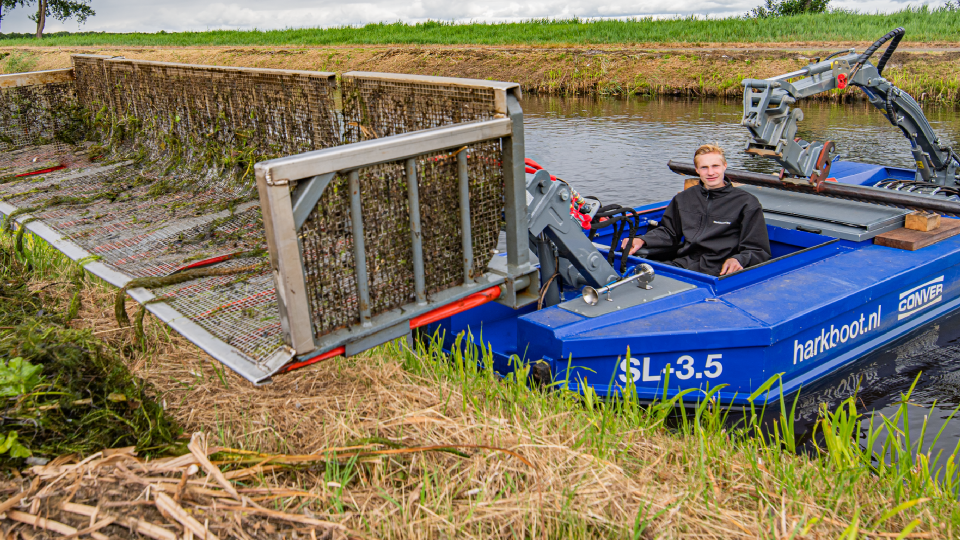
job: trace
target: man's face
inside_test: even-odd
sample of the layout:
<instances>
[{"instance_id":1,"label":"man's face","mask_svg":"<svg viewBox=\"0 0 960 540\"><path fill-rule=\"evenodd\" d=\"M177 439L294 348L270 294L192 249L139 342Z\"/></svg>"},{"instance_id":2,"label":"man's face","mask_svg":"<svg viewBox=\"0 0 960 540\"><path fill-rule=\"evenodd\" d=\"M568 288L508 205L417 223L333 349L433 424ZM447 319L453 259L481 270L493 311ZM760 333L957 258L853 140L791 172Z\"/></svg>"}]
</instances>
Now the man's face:
<instances>
[{"instance_id":1,"label":"man's face","mask_svg":"<svg viewBox=\"0 0 960 540\"><path fill-rule=\"evenodd\" d=\"M706 189L716 189L724 186L724 174L726 167L720 154L714 153L697 156L696 160L697 164L697 171Z\"/></svg>"}]
</instances>

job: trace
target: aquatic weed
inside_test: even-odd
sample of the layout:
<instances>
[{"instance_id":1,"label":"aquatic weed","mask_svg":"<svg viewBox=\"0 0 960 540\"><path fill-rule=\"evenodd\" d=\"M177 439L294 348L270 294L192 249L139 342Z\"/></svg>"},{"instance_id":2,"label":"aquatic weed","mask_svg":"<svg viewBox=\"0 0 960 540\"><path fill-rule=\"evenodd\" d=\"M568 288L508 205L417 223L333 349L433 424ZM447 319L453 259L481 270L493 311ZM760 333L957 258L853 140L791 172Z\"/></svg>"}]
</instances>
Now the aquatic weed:
<instances>
[{"instance_id":1,"label":"aquatic weed","mask_svg":"<svg viewBox=\"0 0 960 540\"><path fill-rule=\"evenodd\" d=\"M19 251L13 250L17 240L8 233L0 236L0 357L3 361L0 371L0 398L4 398L3 425L16 433L16 442L35 454L56 455L67 453L85 454L117 446L135 445L142 449L157 449L172 444L180 430L147 393L147 385L130 374L118 352L107 347L88 330L73 329L68 323L78 313L80 288L84 286L80 270L65 257L29 235L21 238ZM55 280L50 285L64 284L77 288L65 307L49 289L35 285L51 278ZM0 456L0 461L18 456L8 453ZM3 376L18 373L20 379Z\"/></svg>"}]
</instances>

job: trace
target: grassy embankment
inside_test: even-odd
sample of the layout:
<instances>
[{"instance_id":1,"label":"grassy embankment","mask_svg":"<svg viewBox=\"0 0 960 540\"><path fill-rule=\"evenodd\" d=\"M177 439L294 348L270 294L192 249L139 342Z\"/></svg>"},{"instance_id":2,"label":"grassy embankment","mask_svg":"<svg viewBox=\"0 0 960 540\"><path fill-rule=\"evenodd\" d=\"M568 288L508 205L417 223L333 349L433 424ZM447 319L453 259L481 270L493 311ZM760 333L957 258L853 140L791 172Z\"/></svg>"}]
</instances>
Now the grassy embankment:
<instances>
[{"instance_id":1,"label":"grassy embankment","mask_svg":"<svg viewBox=\"0 0 960 540\"><path fill-rule=\"evenodd\" d=\"M777 422L761 430L753 419L731 428L725 412L706 399L680 419L675 416L676 400L642 406L631 393L603 404L592 392L582 397L559 389L548 391L528 388L522 375L501 380L489 369L476 369L477 362L488 366L483 354L447 356L435 346L420 344L415 351L389 346L349 359L339 358L278 378L273 384L256 389L148 316L140 341L132 328L118 329L111 313L113 290L94 279L78 280L78 266L28 234L21 256L15 252L13 235L2 237L5 325L0 331L0 344L43 371L31 376L33 388L15 388L7 393L6 428L21 433L19 440L31 448L33 427L15 420L23 414L60 414L61 408L42 408L52 403L88 411L138 409L102 399L113 380L127 381L126 370L145 381L154 400L142 395L137 404L163 403L165 417L187 431L207 431L212 443L262 453L226 470L266 461L273 471L242 481L237 487L275 491L259 501L272 508L342 523L361 537L393 538L490 537L617 538L677 537L820 538L927 538L960 536L958 457L928 454L937 433L911 433L905 419L909 395L892 418L866 420L849 400L837 411L823 413L819 428L822 451L811 456L796 454L789 403L770 405ZM120 360L121 375L98 385L91 404L50 394L68 373L31 351L72 351ZM335 460L334 452L360 445L361 453ZM871 453L873 439L886 440L882 456ZM135 440L152 429L140 424L128 434ZM112 420L105 414L100 423L84 427L88 432ZM30 481L12 480L6 485L15 489ZM17 344L29 341L39 344L31 350Z\"/></svg>"},{"instance_id":2,"label":"grassy embankment","mask_svg":"<svg viewBox=\"0 0 960 540\"><path fill-rule=\"evenodd\" d=\"M575 20L493 24L374 24L356 28L307 29L266 31L219 31L160 34L76 34L0 40L0 62L5 72L69 67L71 53L97 53L149 60L219 65L333 71L363 70L515 81L527 92L558 94L722 96L740 97L743 78L764 78L796 70L812 58L856 45L859 51L897 25L908 29L900 53L895 55L884 74L895 84L920 100L960 102L960 51L925 50L932 48L956 49L960 11L910 9L887 15L837 13L758 20L733 18L716 20L684 19L585 22ZM850 88L825 94L824 99L845 100L860 98L859 90Z\"/></svg>"},{"instance_id":3,"label":"grassy embankment","mask_svg":"<svg viewBox=\"0 0 960 540\"><path fill-rule=\"evenodd\" d=\"M42 45L64 46L118 45L123 46L302 45L416 44L423 45L520 45L682 43L700 45L706 43L766 43L771 44L829 42L871 42L898 26L908 28L905 43L957 43L956 29L960 26L960 10L906 8L890 14L870 14L840 11L767 19L732 18L712 19L697 17L664 19L640 18L636 19L589 21L577 19L536 20L514 23L448 23L432 21L410 25L403 23L375 23L357 27L312 28L259 31L216 30L201 32L153 33L104 33L88 32L47 34ZM35 45L38 41L26 33L5 36L8 45Z\"/></svg>"}]
</instances>

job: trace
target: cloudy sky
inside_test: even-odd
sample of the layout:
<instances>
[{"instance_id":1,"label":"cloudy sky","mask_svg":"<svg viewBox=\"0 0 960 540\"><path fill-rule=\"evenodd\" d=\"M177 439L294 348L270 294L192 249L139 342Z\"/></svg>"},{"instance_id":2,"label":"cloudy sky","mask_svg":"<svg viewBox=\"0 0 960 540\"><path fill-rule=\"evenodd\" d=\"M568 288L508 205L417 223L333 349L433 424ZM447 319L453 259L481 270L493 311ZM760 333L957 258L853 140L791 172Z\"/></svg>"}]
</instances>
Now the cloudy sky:
<instances>
[{"instance_id":1,"label":"cloudy sky","mask_svg":"<svg viewBox=\"0 0 960 540\"><path fill-rule=\"evenodd\" d=\"M92 6L98 13L81 27L74 21L62 22L48 19L46 31L79 30L120 32L141 31L145 32L220 29L273 29L354 25L376 22L417 22L429 19L451 21L515 21L533 18L604 17L700 15L721 16L744 13L763 0L613 0L487 0L479 2L448 0L239 0L224 2L205 2L201 0L92 0ZM943 4L942 0L833 0L831 6L857 9L863 11L893 11L907 6L928 3L935 6ZM23 8L3 14L1 32L34 32L35 26Z\"/></svg>"}]
</instances>

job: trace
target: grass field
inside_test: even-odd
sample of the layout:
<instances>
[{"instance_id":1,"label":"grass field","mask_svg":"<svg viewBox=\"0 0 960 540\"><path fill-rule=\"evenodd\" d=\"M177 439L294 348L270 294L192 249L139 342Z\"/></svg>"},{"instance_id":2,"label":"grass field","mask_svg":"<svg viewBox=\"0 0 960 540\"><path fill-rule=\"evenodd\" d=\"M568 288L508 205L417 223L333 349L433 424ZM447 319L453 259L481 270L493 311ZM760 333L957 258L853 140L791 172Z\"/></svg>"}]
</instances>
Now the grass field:
<instances>
[{"instance_id":1,"label":"grass field","mask_svg":"<svg viewBox=\"0 0 960 540\"><path fill-rule=\"evenodd\" d=\"M554 20L534 20L516 23L461 24L432 21L413 25L401 23L377 23L359 27L315 28L257 31L214 30L203 32L156 33L98 33L50 34L40 41L27 34L3 36L2 45L26 45L75 46L100 45L194 46L207 45L330 45L359 44L476 44L499 45L520 44L541 45L564 44L701 43L757 43L873 41L895 27L902 26L908 30L904 41L918 43L956 42L960 19L960 11L942 8L930 9L924 8L907 8L891 14L867 14L841 11L760 20L745 18L708 19L699 17L684 18L587 21L578 19Z\"/></svg>"}]
</instances>

